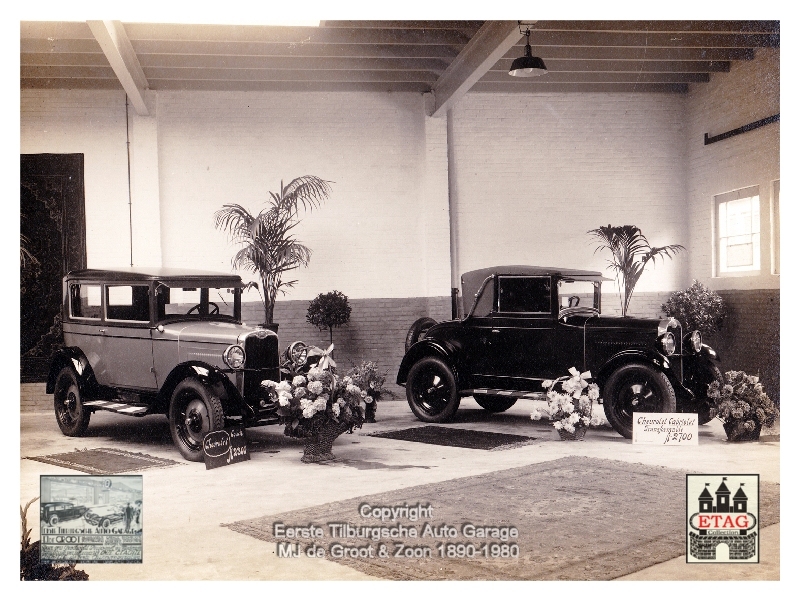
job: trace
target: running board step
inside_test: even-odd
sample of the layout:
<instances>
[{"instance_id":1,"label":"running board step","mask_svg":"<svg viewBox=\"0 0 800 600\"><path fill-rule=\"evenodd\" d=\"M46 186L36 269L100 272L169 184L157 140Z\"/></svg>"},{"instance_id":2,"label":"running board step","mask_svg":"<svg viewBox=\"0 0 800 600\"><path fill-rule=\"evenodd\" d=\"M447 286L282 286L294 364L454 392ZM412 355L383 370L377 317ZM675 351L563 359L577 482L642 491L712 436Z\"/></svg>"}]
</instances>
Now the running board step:
<instances>
[{"instance_id":1,"label":"running board step","mask_svg":"<svg viewBox=\"0 0 800 600\"><path fill-rule=\"evenodd\" d=\"M90 400L83 402L83 405L94 409L105 410L122 414L137 416L145 416L150 409L150 405L125 403L111 400Z\"/></svg>"},{"instance_id":2,"label":"running board step","mask_svg":"<svg viewBox=\"0 0 800 600\"><path fill-rule=\"evenodd\" d=\"M517 398L523 398L543 400L546 399L546 392L540 392L507 390L484 388L476 388L461 391L460 396L472 396L476 394L491 396L497 396Z\"/></svg>"}]
</instances>

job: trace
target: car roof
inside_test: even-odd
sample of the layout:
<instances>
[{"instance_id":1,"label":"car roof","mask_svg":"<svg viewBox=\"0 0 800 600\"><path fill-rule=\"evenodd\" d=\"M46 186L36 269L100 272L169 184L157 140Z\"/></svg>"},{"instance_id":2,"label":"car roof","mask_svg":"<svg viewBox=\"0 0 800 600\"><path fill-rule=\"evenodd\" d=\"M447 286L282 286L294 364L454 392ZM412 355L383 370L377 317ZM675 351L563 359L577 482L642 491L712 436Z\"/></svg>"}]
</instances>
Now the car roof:
<instances>
[{"instance_id":1,"label":"car roof","mask_svg":"<svg viewBox=\"0 0 800 600\"><path fill-rule=\"evenodd\" d=\"M241 286L241 279L239 275L188 269L164 268L130 267L131 268L107 269L87 269L70 271L64 279L86 279L106 281L171 281L176 282L201 280L210 284L218 282L223 286Z\"/></svg>"},{"instance_id":2,"label":"car roof","mask_svg":"<svg viewBox=\"0 0 800 600\"><path fill-rule=\"evenodd\" d=\"M551 267L520 265L508 265L506 266L496 266L465 272L461 278L478 279L482 280L491 275L520 275L529 276L560 275L566 277L575 277L607 280L600 272L561 267Z\"/></svg>"}]
</instances>

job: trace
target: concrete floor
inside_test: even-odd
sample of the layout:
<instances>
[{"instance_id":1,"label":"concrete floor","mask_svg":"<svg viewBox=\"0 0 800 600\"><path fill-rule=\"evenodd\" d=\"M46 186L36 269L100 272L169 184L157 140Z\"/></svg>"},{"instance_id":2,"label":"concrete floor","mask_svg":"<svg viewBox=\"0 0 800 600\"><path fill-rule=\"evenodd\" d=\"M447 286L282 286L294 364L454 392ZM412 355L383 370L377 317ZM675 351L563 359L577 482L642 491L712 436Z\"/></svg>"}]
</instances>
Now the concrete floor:
<instances>
[{"instance_id":1,"label":"concrete floor","mask_svg":"<svg viewBox=\"0 0 800 600\"><path fill-rule=\"evenodd\" d=\"M380 403L377 424L368 424L354 434L340 436L334 446L337 462L320 465L301 464L302 442L284 437L279 425L248 430L248 438L266 445L269 452L253 452L250 461L206 472L204 464L184 462L172 444L166 417L152 416L139 419L101 412L94 414L86 438L68 438L61 435L52 412L21 413L21 457L67 452L80 448L112 447L180 461L181 465L144 471L144 560L142 564L80 565L95 580L364 580L372 578L335 562L302 557L291 560L276 557L274 545L228 530L222 524L360 496L532 464L577 455L626 461L711 473L759 473L762 481L780 482L779 441L729 444L718 420L700 428L700 445L692 447L635 446L609 429L590 430L584 442L560 442L551 426L529 420L533 401L521 400L506 413L489 416L470 399L463 399L456 421L448 426L535 436L542 440L523 447L495 452L437 446L364 436L365 433L420 425L404 401ZM629 575L625 579L668 580L779 580L779 524L762 530L760 565L687 565L683 556ZM21 460L20 503L39 495L39 475L76 474L71 470L25 459ZM32 540L38 539L38 527L33 527ZM30 508L34 516L38 510L38 502Z\"/></svg>"}]
</instances>

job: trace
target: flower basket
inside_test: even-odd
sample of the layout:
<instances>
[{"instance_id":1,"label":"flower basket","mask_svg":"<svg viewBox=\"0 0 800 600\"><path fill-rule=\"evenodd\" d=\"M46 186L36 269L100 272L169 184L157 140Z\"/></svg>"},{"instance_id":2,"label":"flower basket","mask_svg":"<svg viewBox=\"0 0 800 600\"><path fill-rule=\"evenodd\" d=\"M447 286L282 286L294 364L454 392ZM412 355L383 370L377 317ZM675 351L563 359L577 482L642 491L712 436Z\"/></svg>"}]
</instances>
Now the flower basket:
<instances>
[{"instance_id":1,"label":"flower basket","mask_svg":"<svg viewBox=\"0 0 800 600\"><path fill-rule=\"evenodd\" d=\"M349 429L348 425L344 423L327 420L319 429L316 435L305 438L304 453L301 461L305 463L316 463L334 460L335 456L332 452L332 446L335 440Z\"/></svg>"},{"instance_id":2,"label":"flower basket","mask_svg":"<svg viewBox=\"0 0 800 600\"><path fill-rule=\"evenodd\" d=\"M564 429L557 429L560 439L563 441L583 441L585 435L588 428L584 426L576 426L573 434Z\"/></svg>"},{"instance_id":3,"label":"flower basket","mask_svg":"<svg viewBox=\"0 0 800 600\"><path fill-rule=\"evenodd\" d=\"M377 406L377 402L373 401L365 405L365 423L375 423L376 421L375 417L376 413Z\"/></svg>"},{"instance_id":4,"label":"flower basket","mask_svg":"<svg viewBox=\"0 0 800 600\"><path fill-rule=\"evenodd\" d=\"M749 430L740 423L736 422L726 422L722 424L727 436L729 442L759 441L762 426L760 423L756 423L753 429Z\"/></svg>"}]
</instances>

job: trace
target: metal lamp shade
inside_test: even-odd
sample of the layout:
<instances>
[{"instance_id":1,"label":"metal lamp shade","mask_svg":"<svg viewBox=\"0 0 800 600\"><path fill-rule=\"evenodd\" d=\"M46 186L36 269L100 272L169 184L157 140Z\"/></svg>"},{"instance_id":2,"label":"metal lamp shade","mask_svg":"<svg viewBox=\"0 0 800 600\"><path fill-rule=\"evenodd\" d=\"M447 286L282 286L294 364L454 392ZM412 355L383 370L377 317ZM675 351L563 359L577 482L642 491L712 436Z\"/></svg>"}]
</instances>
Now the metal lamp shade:
<instances>
[{"instance_id":1,"label":"metal lamp shade","mask_svg":"<svg viewBox=\"0 0 800 600\"><path fill-rule=\"evenodd\" d=\"M514 60L509 71L509 75L517 77L535 77L547 73L547 69L542 59L538 57L533 57L530 44L526 44L525 51L525 55Z\"/></svg>"}]
</instances>

